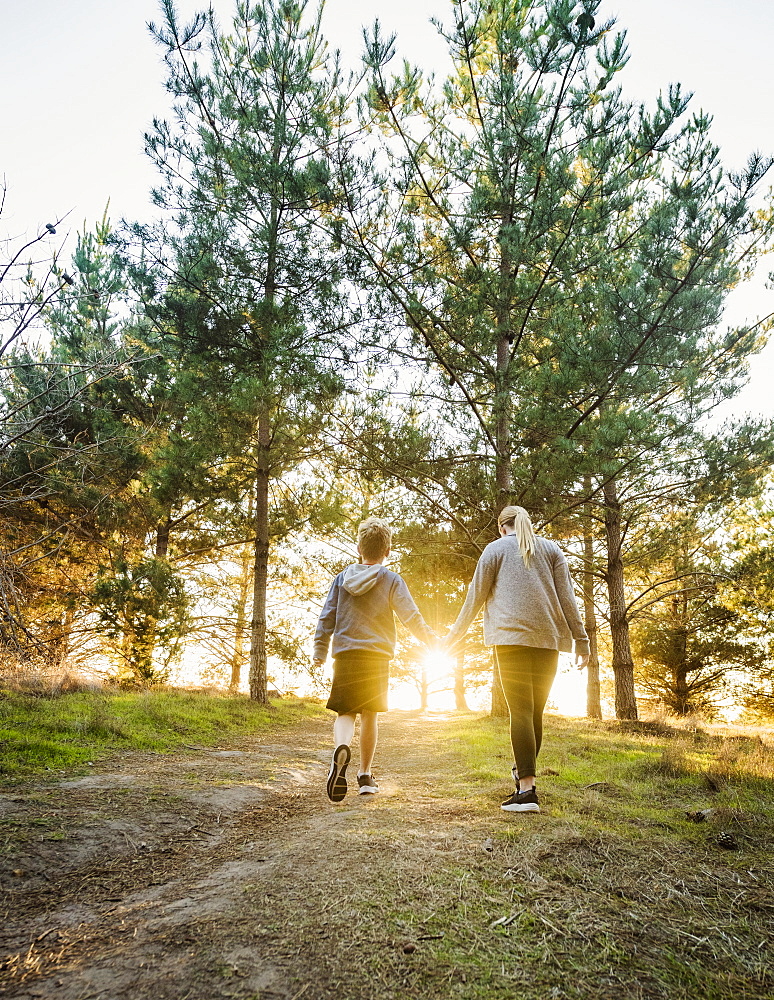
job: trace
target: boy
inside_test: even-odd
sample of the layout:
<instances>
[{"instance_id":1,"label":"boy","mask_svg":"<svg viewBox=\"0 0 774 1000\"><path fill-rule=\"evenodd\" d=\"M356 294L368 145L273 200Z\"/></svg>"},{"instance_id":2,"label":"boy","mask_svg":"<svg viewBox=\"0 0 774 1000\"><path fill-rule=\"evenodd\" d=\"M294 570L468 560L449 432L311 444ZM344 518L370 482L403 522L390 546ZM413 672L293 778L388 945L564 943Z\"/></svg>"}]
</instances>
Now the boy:
<instances>
[{"instance_id":1,"label":"boy","mask_svg":"<svg viewBox=\"0 0 774 1000\"><path fill-rule=\"evenodd\" d=\"M351 565L335 577L321 613L315 636L313 657L316 667L325 661L331 636L334 661L334 675L327 707L337 713L334 729L334 751L327 783L327 794L333 803L342 801L347 792L346 769L351 757L350 749L357 715L361 715L360 764L358 782L360 794L372 794L379 791L371 767L378 736L378 713L386 711L390 660L394 654L396 638L394 615L419 639L430 645L437 637L426 624L401 577L383 566L391 550L392 530L384 520L371 516L358 527L358 552L362 562Z\"/></svg>"}]
</instances>

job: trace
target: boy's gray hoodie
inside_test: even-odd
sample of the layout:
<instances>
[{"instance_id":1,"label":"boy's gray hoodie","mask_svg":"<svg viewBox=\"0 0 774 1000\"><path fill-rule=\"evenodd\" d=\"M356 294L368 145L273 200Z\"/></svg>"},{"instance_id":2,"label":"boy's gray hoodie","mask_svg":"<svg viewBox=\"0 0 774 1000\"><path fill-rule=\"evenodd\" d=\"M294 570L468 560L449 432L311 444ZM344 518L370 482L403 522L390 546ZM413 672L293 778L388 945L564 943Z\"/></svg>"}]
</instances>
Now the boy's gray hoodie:
<instances>
[{"instance_id":1,"label":"boy's gray hoodie","mask_svg":"<svg viewBox=\"0 0 774 1000\"><path fill-rule=\"evenodd\" d=\"M333 657L345 652L361 651L390 658L394 655L396 637L394 614L421 641L431 644L437 637L427 625L415 604L403 579L382 565L353 564L348 567L334 578L319 619L314 642L314 659L325 660L331 636L333 637L331 652Z\"/></svg>"}]
</instances>

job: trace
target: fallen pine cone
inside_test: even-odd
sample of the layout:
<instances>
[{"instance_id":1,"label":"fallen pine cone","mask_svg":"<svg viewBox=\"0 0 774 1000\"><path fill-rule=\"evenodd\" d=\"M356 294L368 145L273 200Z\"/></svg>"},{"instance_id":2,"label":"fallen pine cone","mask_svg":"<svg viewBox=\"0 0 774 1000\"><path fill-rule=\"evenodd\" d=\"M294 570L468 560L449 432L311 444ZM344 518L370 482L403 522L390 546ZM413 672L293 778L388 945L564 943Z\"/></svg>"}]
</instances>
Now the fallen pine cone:
<instances>
[{"instance_id":1,"label":"fallen pine cone","mask_svg":"<svg viewBox=\"0 0 774 1000\"><path fill-rule=\"evenodd\" d=\"M738 844L736 839L732 834L727 831L722 831L715 837L715 843L720 847L727 849L738 849Z\"/></svg>"},{"instance_id":2,"label":"fallen pine cone","mask_svg":"<svg viewBox=\"0 0 774 1000\"><path fill-rule=\"evenodd\" d=\"M403 945L403 950L402 948L404 954L413 954L417 949L416 944L410 942Z\"/></svg>"}]
</instances>

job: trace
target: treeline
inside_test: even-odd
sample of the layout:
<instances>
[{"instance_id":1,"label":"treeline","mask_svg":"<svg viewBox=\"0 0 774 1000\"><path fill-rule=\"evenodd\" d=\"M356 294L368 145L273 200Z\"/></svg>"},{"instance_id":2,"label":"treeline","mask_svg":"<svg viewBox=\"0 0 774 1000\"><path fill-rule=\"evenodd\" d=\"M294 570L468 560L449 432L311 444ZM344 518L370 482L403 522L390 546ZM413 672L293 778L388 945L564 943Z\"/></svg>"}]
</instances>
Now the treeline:
<instances>
[{"instance_id":1,"label":"treeline","mask_svg":"<svg viewBox=\"0 0 774 1000\"><path fill-rule=\"evenodd\" d=\"M618 718L637 718L636 686L681 714L707 708L732 677L752 710L774 712L770 625L774 551L767 491L774 448L773 421L747 418L719 424L712 413L741 388L771 326L768 317L728 329L721 318L727 297L772 247L774 220L765 193L772 161L756 152L738 173L727 170L711 137L711 122L675 84L646 107L626 100L617 80L628 58L625 37L591 0L452 0L443 32L450 72L439 82L406 63L395 72L397 40L367 29L362 67L347 73L322 36L319 9L279 0L239 3L228 31L206 13L181 24L171 0L163 0L163 20L151 30L165 59L174 114L154 122L145 145L159 172L156 222L99 226L80 235L71 260L29 265L31 247L9 245L0 274L2 321L2 643L7 655L61 663L79 647L103 650L126 676L152 683L193 643L236 685L245 667L253 699L266 701L269 656L305 668L309 626L330 573L348 559L347 540L363 515L381 513L396 523L400 568L439 630L452 621L500 507L517 502L573 555L592 644L588 712L600 716L600 689L611 675ZM464 702L464 675L485 662L475 638L467 662L458 662L457 695ZM33 242L35 255L54 241L54 223Z\"/></svg>"}]
</instances>

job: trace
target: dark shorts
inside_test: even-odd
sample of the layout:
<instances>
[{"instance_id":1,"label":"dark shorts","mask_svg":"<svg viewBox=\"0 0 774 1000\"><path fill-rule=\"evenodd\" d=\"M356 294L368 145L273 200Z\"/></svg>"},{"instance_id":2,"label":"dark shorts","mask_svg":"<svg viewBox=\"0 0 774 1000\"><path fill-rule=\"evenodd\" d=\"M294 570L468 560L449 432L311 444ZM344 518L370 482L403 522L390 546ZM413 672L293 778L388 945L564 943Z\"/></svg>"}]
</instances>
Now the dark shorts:
<instances>
[{"instance_id":1,"label":"dark shorts","mask_svg":"<svg viewBox=\"0 0 774 1000\"><path fill-rule=\"evenodd\" d=\"M354 714L365 711L384 712L388 709L389 658L375 654L355 652L340 653L334 660L334 675L330 694L326 707L340 714Z\"/></svg>"}]
</instances>

